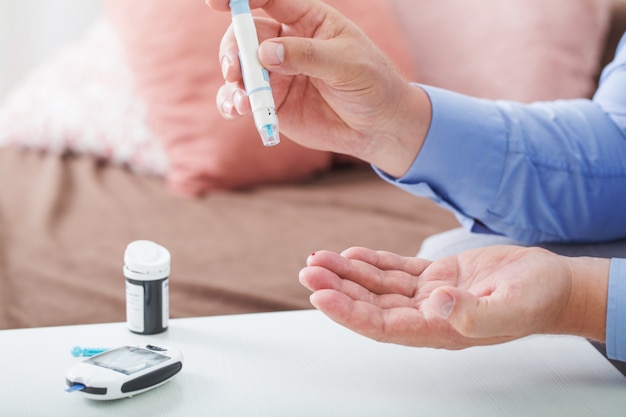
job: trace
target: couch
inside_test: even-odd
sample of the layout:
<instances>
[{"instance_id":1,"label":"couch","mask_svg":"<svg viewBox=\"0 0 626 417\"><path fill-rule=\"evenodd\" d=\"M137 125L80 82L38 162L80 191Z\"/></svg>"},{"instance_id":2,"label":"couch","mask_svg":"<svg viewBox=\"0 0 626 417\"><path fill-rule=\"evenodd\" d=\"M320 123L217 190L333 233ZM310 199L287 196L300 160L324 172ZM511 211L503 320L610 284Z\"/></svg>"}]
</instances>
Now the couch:
<instances>
[{"instance_id":1,"label":"couch","mask_svg":"<svg viewBox=\"0 0 626 417\"><path fill-rule=\"evenodd\" d=\"M357 245L414 256L424 237L459 226L453 215L429 201L409 195L384 182L363 164L331 162L296 181L269 181L214 188L190 195L173 192L162 172L142 172L129 166L128 160L116 163L90 151L52 150L36 146L22 146L14 141L0 147L0 329L117 321L125 321L125 302L123 256L127 243L139 239L152 240L168 248L172 258L170 281L170 317L182 317L259 312L310 308L307 291L298 282L298 272L311 252L321 249L340 250ZM593 68L601 68L610 58L619 38L626 28L626 3L615 2L602 33L602 50L596 55ZM3 126L20 122L22 127L36 123L25 114L19 121L11 109L0 109L5 115ZM129 62L130 72L141 66L142 62ZM431 68L421 73L430 75L441 73ZM417 66L426 58L416 57Z\"/></svg>"}]
</instances>

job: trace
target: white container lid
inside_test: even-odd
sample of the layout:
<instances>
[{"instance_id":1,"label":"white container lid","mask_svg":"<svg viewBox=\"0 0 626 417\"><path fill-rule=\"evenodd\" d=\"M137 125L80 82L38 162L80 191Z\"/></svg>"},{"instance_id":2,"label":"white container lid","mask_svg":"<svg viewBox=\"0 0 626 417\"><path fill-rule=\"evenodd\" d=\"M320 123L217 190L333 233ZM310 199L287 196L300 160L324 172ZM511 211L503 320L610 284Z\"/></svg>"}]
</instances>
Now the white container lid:
<instances>
[{"instance_id":1,"label":"white container lid","mask_svg":"<svg viewBox=\"0 0 626 417\"><path fill-rule=\"evenodd\" d=\"M143 240L137 240L129 244L125 250L124 259L124 276L131 279L143 281L149 281L161 279L168 277L170 273L170 267L171 257L169 251L165 248L151 241Z\"/></svg>"}]
</instances>

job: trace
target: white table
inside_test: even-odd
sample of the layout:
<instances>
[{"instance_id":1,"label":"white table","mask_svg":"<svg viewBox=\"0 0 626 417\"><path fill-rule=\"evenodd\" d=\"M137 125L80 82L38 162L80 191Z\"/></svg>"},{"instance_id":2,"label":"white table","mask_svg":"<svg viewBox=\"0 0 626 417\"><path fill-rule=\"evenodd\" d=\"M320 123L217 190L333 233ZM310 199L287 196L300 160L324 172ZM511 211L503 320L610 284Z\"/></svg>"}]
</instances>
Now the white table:
<instances>
[{"instance_id":1,"label":"white table","mask_svg":"<svg viewBox=\"0 0 626 417\"><path fill-rule=\"evenodd\" d=\"M410 348L373 342L338 326L316 311L301 311L171 320L169 331L157 336L134 335L120 323L0 331L0 416L14 417L171 416L181 417L200 416L374 416L378 417L407 416L534 416L626 416L626 379L585 340L572 337L548 336L532 337L503 345L454 351ZM112 346L138 343L168 344L180 348L186 357L183 369L170 383L133 398L107 402L95 401L65 392L64 371L77 360L68 351L73 345Z\"/></svg>"}]
</instances>

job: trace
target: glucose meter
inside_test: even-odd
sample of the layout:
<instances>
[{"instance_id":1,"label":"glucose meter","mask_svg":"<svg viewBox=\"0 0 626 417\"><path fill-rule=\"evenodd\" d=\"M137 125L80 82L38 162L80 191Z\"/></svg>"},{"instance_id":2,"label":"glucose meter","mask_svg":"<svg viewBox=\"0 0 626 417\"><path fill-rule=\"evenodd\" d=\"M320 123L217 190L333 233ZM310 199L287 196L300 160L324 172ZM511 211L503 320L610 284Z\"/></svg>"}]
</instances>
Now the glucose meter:
<instances>
[{"instance_id":1,"label":"glucose meter","mask_svg":"<svg viewBox=\"0 0 626 417\"><path fill-rule=\"evenodd\" d=\"M76 391L91 399L100 400L110 400L133 396L159 386L168 381L182 369L183 356L177 349L148 345L139 345L137 346L123 346L115 349L111 349L82 361L70 368L66 374L67 391Z\"/></svg>"}]
</instances>

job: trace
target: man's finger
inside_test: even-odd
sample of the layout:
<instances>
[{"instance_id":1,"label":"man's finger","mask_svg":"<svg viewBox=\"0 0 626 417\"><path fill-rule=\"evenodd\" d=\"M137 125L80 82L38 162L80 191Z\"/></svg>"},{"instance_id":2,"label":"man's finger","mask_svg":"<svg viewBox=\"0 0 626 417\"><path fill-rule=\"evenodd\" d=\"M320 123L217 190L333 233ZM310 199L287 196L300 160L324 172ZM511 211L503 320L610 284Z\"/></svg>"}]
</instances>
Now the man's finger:
<instances>
[{"instance_id":1,"label":"man's finger","mask_svg":"<svg viewBox=\"0 0 626 417\"><path fill-rule=\"evenodd\" d=\"M321 251L308 257L307 265L312 266L320 266L331 271L344 280L352 282L372 293L376 295L393 294L408 298L412 298L417 293L417 278L401 270L384 271L380 269L376 266L360 260L354 260L326 251Z\"/></svg>"}]
</instances>

